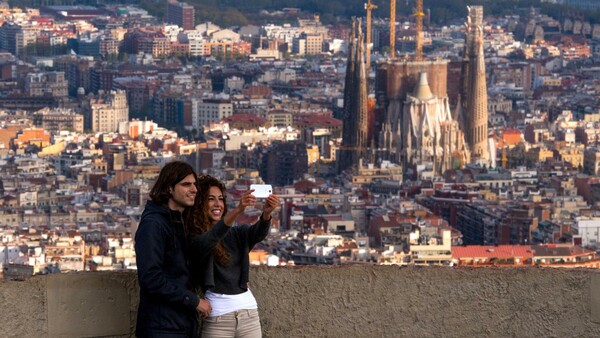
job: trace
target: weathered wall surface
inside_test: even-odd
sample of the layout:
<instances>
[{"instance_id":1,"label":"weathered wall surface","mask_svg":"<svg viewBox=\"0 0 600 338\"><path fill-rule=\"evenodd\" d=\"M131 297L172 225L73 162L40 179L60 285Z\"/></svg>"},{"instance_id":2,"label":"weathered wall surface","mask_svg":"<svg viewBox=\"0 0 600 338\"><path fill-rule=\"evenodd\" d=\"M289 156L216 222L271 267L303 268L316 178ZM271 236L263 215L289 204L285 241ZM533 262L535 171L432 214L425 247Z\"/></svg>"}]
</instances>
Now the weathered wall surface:
<instances>
[{"instance_id":1,"label":"weathered wall surface","mask_svg":"<svg viewBox=\"0 0 600 338\"><path fill-rule=\"evenodd\" d=\"M9 337L34 337L39 334L47 332L47 318L45 310L46 286L44 278L35 278L25 282L0 282L0 331L2 336Z\"/></svg>"},{"instance_id":2,"label":"weathered wall surface","mask_svg":"<svg viewBox=\"0 0 600 338\"><path fill-rule=\"evenodd\" d=\"M354 266L332 267L258 268L251 271L251 287L258 301L265 337L571 337L600 337L600 272L591 270L575 270L528 268L504 269L401 268L390 266L358 265ZM3 337L127 337L133 334L138 296L135 273L77 273L35 277L25 282L0 282L0 319Z\"/></svg>"}]
</instances>

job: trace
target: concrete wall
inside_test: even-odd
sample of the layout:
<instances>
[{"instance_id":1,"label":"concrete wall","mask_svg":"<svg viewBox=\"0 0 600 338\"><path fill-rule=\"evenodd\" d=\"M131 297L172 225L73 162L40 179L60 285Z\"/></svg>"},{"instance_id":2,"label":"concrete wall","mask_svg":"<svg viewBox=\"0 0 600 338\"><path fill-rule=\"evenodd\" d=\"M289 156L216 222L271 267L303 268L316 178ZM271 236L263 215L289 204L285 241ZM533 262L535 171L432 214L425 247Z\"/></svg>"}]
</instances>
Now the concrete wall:
<instances>
[{"instance_id":1,"label":"concrete wall","mask_svg":"<svg viewBox=\"0 0 600 338\"><path fill-rule=\"evenodd\" d=\"M258 300L265 337L538 337L600 337L600 271L529 268L454 269L450 268L400 268L392 266L355 265L355 266L334 267L256 268L251 273L251 287ZM0 322L3 337L127 337L133 334L137 301L137 286L135 273L107 273L98 272L39 276L24 282L0 282Z\"/></svg>"}]
</instances>

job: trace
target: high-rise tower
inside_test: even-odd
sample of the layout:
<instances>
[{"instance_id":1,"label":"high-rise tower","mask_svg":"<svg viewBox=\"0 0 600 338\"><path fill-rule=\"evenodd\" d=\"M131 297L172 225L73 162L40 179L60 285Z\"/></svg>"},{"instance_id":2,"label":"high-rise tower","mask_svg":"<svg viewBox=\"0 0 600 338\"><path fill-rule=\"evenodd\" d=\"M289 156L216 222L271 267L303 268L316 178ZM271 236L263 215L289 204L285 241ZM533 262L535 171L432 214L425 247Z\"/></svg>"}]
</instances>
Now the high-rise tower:
<instances>
[{"instance_id":1,"label":"high-rise tower","mask_svg":"<svg viewBox=\"0 0 600 338\"><path fill-rule=\"evenodd\" d=\"M483 164L489 164L488 126L487 93L483 47L483 6L468 6L468 16L466 25L465 46L463 65L463 83L461 97L465 114L463 116L466 130L467 142L471 150L472 159L477 162Z\"/></svg>"},{"instance_id":2,"label":"high-rise tower","mask_svg":"<svg viewBox=\"0 0 600 338\"><path fill-rule=\"evenodd\" d=\"M195 10L193 6L186 3L181 3L175 0L169 0L167 6L167 16L166 21L169 23L175 24L184 29L185 30L193 30L195 26Z\"/></svg>"},{"instance_id":3,"label":"high-rise tower","mask_svg":"<svg viewBox=\"0 0 600 338\"><path fill-rule=\"evenodd\" d=\"M352 23L352 30L349 41L349 47L345 81L344 95L342 144L338 158L338 170L342 171L358 164L360 159L365 157L368 144L369 144L368 135L367 88L367 83L364 56L364 44L360 21L355 18Z\"/></svg>"}]
</instances>

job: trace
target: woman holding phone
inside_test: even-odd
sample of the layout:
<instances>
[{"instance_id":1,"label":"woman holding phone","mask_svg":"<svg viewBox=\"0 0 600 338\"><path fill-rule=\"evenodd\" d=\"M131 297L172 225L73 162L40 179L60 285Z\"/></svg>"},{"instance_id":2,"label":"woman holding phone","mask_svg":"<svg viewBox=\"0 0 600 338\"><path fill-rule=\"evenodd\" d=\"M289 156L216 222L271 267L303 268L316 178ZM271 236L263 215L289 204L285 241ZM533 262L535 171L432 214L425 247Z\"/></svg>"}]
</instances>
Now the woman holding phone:
<instances>
[{"instance_id":1,"label":"woman holding phone","mask_svg":"<svg viewBox=\"0 0 600 338\"><path fill-rule=\"evenodd\" d=\"M199 178L195 206L190 214L191 234L190 257L194 280L202 289L212 308L211 313L203 318L202 337L262 337L261 329L256 300L248 287L249 275L249 253L252 248L267 237L269 231L272 212L279 206L279 200L273 194L266 198L261 216L254 225L240 225L232 227L236 218L244 212L245 208L256 204L256 197L252 194L254 190L250 189L242 194L238 206L231 211L227 209L225 186L218 180L209 176ZM216 246L210 245L216 241Z\"/></svg>"}]
</instances>

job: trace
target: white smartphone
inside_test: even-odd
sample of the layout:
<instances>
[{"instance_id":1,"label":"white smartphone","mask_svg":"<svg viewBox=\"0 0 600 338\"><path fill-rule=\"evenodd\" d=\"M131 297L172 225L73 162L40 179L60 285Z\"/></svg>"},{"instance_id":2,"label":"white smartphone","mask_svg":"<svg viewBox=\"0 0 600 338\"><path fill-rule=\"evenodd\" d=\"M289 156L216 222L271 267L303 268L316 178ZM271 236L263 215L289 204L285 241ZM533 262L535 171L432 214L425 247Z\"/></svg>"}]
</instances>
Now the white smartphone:
<instances>
[{"instance_id":1,"label":"white smartphone","mask_svg":"<svg viewBox=\"0 0 600 338\"><path fill-rule=\"evenodd\" d=\"M266 198L270 195L272 194L272 186L268 184L251 184L249 188L254 190L255 191L251 194L253 195L257 198Z\"/></svg>"}]
</instances>

